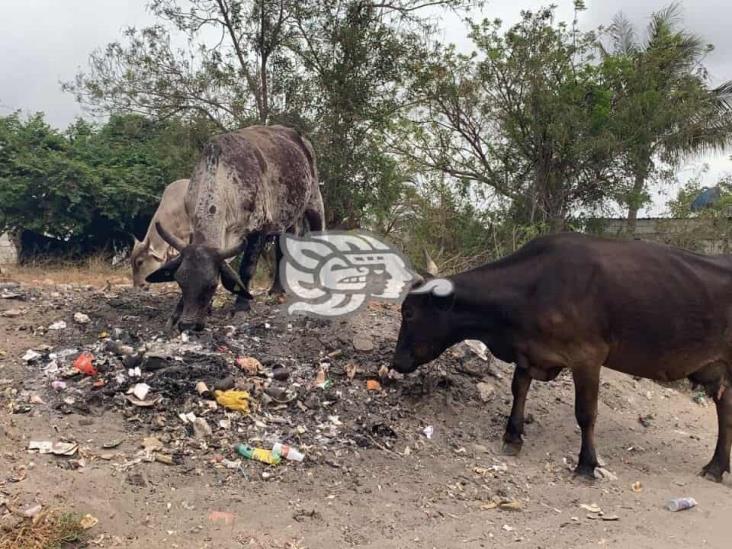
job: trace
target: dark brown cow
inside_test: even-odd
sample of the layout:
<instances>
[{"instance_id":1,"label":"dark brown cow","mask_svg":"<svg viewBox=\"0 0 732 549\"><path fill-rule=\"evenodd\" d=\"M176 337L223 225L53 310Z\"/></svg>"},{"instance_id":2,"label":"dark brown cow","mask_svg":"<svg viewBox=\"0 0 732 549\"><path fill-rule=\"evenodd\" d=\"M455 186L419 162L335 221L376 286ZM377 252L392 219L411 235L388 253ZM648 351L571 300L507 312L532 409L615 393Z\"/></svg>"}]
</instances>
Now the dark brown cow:
<instances>
[{"instance_id":1,"label":"dark brown cow","mask_svg":"<svg viewBox=\"0 0 732 549\"><path fill-rule=\"evenodd\" d=\"M635 376L664 381L686 378L703 385L716 404L720 430L713 458L701 471L719 482L730 469L730 447L732 443L732 391L726 390L732 380L732 256L706 256L647 242L603 239L575 234L563 234L537 238L515 253L493 263L448 278L431 280L412 290L402 305L402 324L392 365L404 374L435 358L454 343L470 338L482 340L497 358L517 364L512 383L514 401L504 438L506 452L515 454L521 449L525 399L532 379L551 380L564 368L570 369L574 378L576 418L583 436L576 472L592 477L597 464L594 436L601 365Z\"/></svg>"},{"instance_id":2,"label":"dark brown cow","mask_svg":"<svg viewBox=\"0 0 732 549\"><path fill-rule=\"evenodd\" d=\"M323 203L319 189L315 157L311 144L294 130L281 126L253 126L236 132L219 135L209 142L194 170L185 200L186 210L192 223L192 242L187 246L159 224L155 226L162 237L182 253L146 278L150 282L177 281L182 291L182 296L168 324L169 329L177 324L182 329L201 330L219 279L229 292L237 294L236 308L248 310L251 297L246 284L225 261L246 250L242 263L242 273L247 279L252 274L244 271L253 268L265 238L294 229L302 219L313 232L323 230Z\"/></svg>"}]
</instances>

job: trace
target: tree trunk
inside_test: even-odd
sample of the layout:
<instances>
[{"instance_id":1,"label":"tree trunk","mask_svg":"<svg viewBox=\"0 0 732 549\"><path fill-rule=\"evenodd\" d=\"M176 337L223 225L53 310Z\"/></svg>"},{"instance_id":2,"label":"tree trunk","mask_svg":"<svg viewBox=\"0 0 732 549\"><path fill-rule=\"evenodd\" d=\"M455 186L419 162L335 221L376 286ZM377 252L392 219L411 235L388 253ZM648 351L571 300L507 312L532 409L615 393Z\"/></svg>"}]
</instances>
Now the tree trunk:
<instances>
[{"instance_id":1,"label":"tree trunk","mask_svg":"<svg viewBox=\"0 0 732 549\"><path fill-rule=\"evenodd\" d=\"M641 195L645 186L645 175L639 172L638 172L635 177L633 188L628 200L628 213L626 227L626 233L630 236L634 235L637 224L637 215L640 208L641 200Z\"/></svg>"}]
</instances>

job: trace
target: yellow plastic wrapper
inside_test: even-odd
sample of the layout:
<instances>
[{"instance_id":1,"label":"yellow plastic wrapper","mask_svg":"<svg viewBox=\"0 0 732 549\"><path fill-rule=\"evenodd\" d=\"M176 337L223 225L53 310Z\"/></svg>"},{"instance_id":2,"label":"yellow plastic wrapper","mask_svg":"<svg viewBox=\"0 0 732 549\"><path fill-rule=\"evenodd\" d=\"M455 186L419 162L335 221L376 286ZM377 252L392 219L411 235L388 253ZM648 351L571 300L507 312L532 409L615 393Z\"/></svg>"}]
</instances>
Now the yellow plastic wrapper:
<instances>
[{"instance_id":1,"label":"yellow plastic wrapper","mask_svg":"<svg viewBox=\"0 0 732 549\"><path fill-rule=\"evenodd\" d=\"M244 413L249 413L249 400L250 394L246 391L230 390L224 391L216 390L214 393L217 403L222 406L229 409L241 411Z\"/></svg>"}]
</instances>

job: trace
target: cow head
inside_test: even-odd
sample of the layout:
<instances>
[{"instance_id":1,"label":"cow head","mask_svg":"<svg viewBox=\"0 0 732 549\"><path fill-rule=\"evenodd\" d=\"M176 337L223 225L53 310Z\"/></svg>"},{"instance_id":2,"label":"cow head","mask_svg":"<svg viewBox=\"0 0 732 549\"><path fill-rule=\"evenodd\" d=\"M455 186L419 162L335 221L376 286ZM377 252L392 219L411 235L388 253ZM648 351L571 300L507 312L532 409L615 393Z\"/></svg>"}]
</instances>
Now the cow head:
<instances>
[{"instance_id":1,"label":"cow head","mask_svg":"<svg viewBox=\"0 0 732 549\"><path fill-rule=\"evenodd\" d=\"M453 310L455 299L454 284L450 279L437 278L426 281L422 280L409 292L401 307L402 319L398 340L392 363L392 367L399 372L404 373L412 372L419 366L435 359L446 349L461 339L455 335L456 331Z\"/></svg>"},{"instance_id":2,"label":"cow head","mask_svg":"<svg viewBox=\"0 0 732 549\"><path fill-rule=\"evenodd\" d=\"M153 249L148 238L142 242L135 238L133 248L130 255L130 259L132 267L133 282L133 286L142 288L147 286L146 277L162 266L165 262L167 258L166 253Z\"/></svg>"},{"instance_id":3,"label":"cow head","mask_svg":"<svg viewBox=\"0 0 732 549\"><path fill-rule=\"evenodd\" d=\"M246 246L246 241L224 250L204 245L192 243L188 245L167 231L160 223L156 223L156 228L163 239L180 253L146 278L147 282L154 283L176 281L181 289L182 295L182 309L177 326L182 330L202 330L205 324L205 319L220 279L225 288L230 292L248 299L252 297L239 277L226 261L240 254Z\"/></svg>"}]
</instances>

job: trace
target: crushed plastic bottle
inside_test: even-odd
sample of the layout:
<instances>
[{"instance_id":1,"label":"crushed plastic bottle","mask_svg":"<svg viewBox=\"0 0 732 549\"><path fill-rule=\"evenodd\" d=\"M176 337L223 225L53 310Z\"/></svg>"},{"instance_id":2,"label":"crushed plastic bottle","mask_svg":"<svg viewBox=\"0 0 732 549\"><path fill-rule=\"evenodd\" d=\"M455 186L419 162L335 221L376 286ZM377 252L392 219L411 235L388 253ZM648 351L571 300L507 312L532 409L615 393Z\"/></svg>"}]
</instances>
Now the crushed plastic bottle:
<instances>
[{"instance_id":1,"label":"crushed plastic bottle","mask_svg":"<svg viewBox=\"0 0 732 549\"><path fill-rule=\"evenodd\" d=\"M246 459L258 461L272 465L276 465L280 463L281 459L280 455L276 454L272 451L261 448L255 448L245 444L241 443L235 446L235 451Z\"/></svg>"},{"instance_id":2,"label":"crushed plastic bottle","mask_svg":"<svg viewBox=\"0 0 732 549\"><path fill-rule=\"evenodd\" d=\"M285 444L280 443L276 443L273 445L272 452L273 454L279 456L288 460L293 461L302 462L304 459L304 455L297 449Z\"/></svg>"},{"instance_id":3,"label":"crushed plastic bottle","mask_svg":"<svg viewBox=\"0 0 732 549\"><path fill-rule=\"evenodd\" d=\"M697 504L695 499L691 497L684 497L682 498L674 498L668 501L665 507L668 511L674 512L694 508Z\"/></svg>"}]
</instances>

